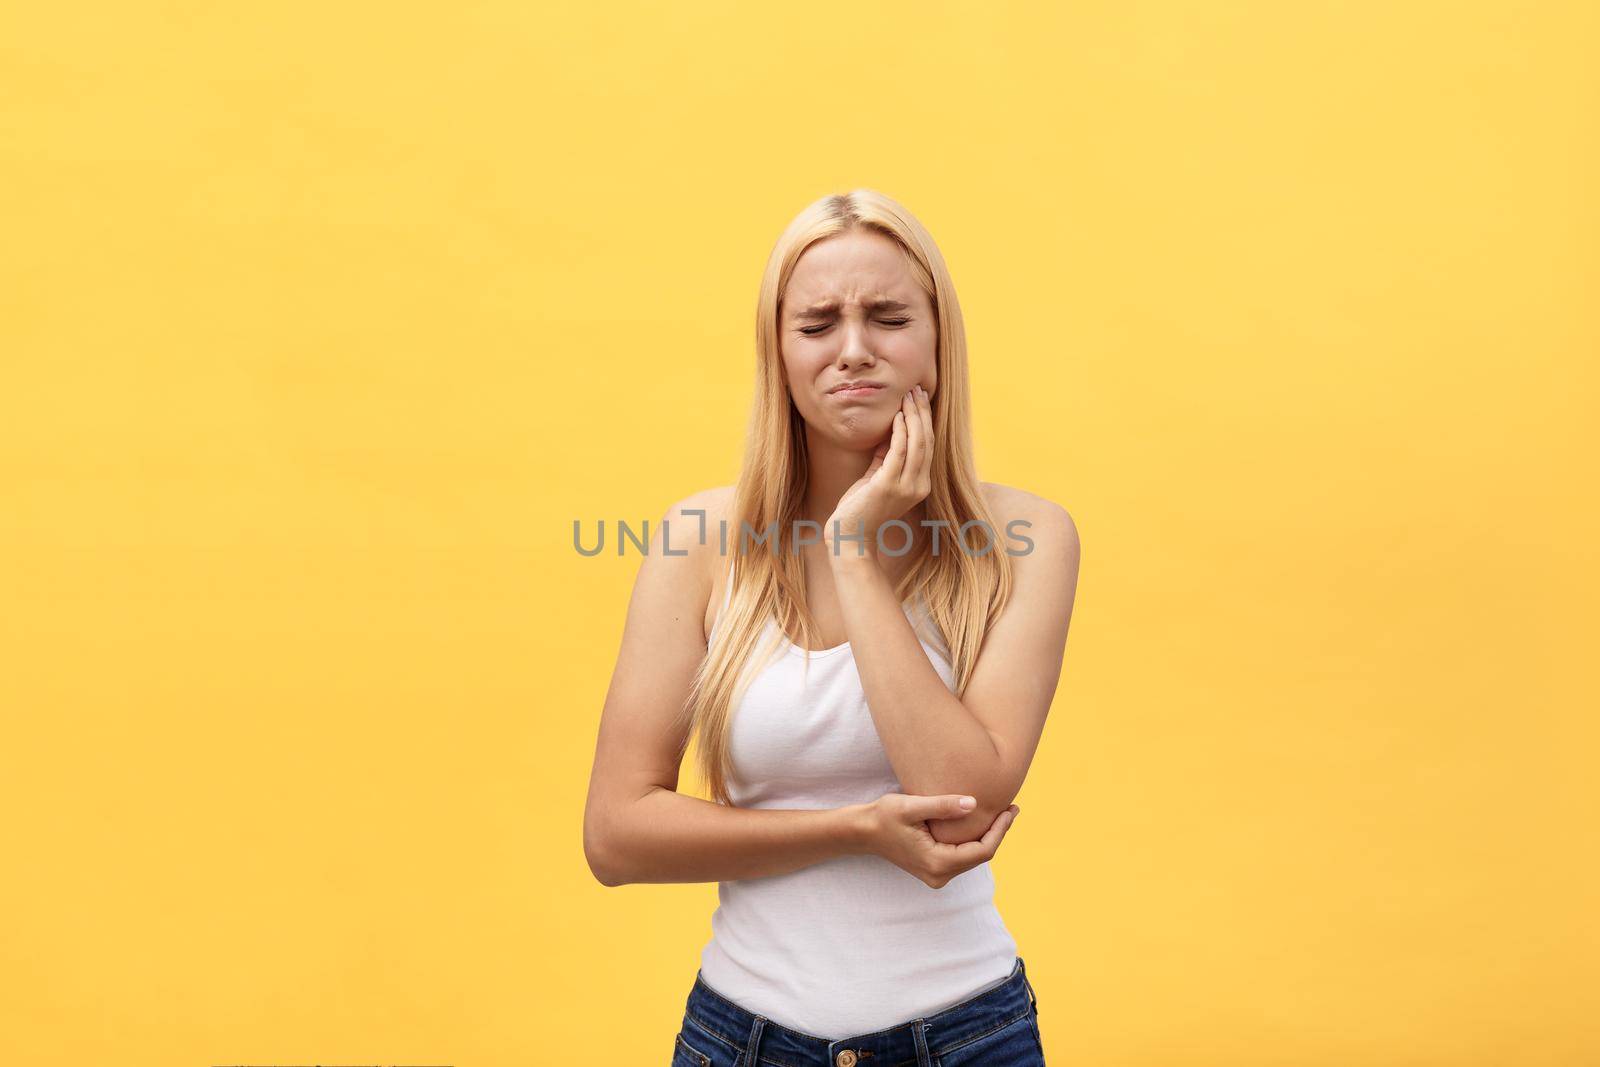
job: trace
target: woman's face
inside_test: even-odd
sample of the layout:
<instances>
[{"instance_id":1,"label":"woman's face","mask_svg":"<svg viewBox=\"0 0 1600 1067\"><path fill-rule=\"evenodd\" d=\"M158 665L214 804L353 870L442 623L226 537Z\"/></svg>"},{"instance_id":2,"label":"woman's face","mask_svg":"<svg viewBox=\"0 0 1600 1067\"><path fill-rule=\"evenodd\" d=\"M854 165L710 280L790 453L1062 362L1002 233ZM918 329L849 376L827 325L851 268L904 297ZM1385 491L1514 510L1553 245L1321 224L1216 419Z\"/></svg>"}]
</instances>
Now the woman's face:
<instances>
[{"instance_id":1,"label":"woman's face","mask_svg":"<svg viewBox=\"0 0 1600 1067\"><path fill-rule=\"evenodd\" d=\"M931 302L910 273L898 244L877 231L855 229L815 242L800 256L780 303L778 324L781 351L791 397L812 432L849 449L871 450L890 436L893 418L906 392L919 382L931 396L935 393L937 329ZM880 387L842 392L840 384L859 381Z\"/></svg>"}]
</instances>

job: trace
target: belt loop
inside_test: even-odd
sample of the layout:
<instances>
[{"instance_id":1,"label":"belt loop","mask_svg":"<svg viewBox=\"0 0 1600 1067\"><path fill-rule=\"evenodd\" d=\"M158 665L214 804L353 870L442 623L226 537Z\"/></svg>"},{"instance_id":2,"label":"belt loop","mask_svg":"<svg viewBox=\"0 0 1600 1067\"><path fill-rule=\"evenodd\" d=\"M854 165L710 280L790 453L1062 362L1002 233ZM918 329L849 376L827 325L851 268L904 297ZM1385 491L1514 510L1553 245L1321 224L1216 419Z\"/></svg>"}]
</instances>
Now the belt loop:
<instances>
[{"instance_id":1,"label":"belt loop","mask_svg":"<svg viewBox=\"0 0 1600 1067\"><path fill-rule=\"evenodd\" d=\"M745 1061L746 1067L756 1067L760 1041L766 1020L765 1016L757 1015L753 1024L746 1051Z\"/></svg>"},{"instance_id":2,"label":"belt loop","mask_svg":"<svg viewBox=\"0 0 1600 1067\"><path fill-rule=\"evenodd\" d=\"M912 1025L912 1031L916 1053L916 1061L917 1067L932 1067L932 1062L929 1052L926 1037L926 1030L930 1028L929 1024L919 1017Z\"/></svg>"},{"instance_id":3,"label":"belt loop","mask_svg":"<svg viewBox=\"0 0 1600 1067\"><path fill-rule=\"evenodd\" d=\"M1038 1015L1038 1000L1037 995L1026 975L1025 968L1021 964L1019 959L1019 968L1022 972L1023 976L1024 984L1030 999L1031 1005L1035 1015Z\"/></svg>"}]
</instances>

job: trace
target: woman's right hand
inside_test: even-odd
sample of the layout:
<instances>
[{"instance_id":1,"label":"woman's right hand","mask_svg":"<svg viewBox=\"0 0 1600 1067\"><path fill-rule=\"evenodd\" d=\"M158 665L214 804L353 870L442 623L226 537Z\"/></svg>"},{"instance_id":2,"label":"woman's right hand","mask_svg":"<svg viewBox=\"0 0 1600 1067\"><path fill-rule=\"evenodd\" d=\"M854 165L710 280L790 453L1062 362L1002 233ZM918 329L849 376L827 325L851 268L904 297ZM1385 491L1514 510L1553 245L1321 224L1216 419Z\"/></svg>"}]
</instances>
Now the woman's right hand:
<instances>
[{"instance_id":1,"label":"woman's right hand","mask_svg":"<svg viewBox=\"0 0 1600 1067\"><path fill-rule=\"evenodd\" d=\"M927 820L962 818L970 811L960 805L961 795L927 796L890 792L865 805L868 848L935 889L941 888L958 875L992 858L1020 809L1015 803L999 813L980 839L960 844L946 844L935 839L927 826Z\"/></svg>"}]
</instances>

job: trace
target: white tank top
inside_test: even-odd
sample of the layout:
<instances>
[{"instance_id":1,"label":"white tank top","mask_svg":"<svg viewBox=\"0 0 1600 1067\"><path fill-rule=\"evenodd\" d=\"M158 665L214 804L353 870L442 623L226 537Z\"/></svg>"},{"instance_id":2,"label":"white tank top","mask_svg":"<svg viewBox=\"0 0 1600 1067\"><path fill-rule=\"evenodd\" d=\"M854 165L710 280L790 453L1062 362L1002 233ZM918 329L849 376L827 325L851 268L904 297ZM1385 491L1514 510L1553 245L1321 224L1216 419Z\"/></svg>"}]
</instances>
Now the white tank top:
<instances>
[{"instance_id":1,"label":"white tank top","mask_svg":"<svg viewBox=\"0 0 1600 1067\"><path fill-rule=\"evenodd\" d=\"M877 855L843 855L780 875L720 882L711 938L702 951L700 975L711 988L747 1010L798 1032L832 1040L882 1030L934 1013L1002 983L1013 970L1018 948L993 903L994 881L987 861L935 889ZM808 653L789 641L774 617L765 624L781 643L769 664L752 678L731 723L732 799L737 807L815 810L867 802L889 792L902 792L871 717L849 643ZM935 670L953 693L955 684L946 646L919 593L908 613Z\"/></svg>"}]
</instances>

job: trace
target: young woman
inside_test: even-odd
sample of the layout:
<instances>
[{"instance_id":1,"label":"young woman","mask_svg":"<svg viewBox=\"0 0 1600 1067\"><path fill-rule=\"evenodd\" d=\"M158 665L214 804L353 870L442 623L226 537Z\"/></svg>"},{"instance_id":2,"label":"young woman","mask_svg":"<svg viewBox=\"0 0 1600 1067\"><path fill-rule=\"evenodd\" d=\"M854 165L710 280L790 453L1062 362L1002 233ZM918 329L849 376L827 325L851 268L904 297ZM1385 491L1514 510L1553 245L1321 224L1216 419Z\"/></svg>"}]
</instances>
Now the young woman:
<instances>
[{"instance_id":1,"label":"young woman","mask_svg":"<svg viewBox=\"0 0 1600 1067\"><path fill-rule=\"evenodd\" d=\"M945 1067L1043 1064L1036 999L1011 935L997 912L989 863L1008 829L1059 678L1078 575L1078 532L1064 508L1024 491L979 481L974 468L964 327L949 273L929 233L901 206L879 193L863 189L814 202L785 229L770 258L758 298L756 396L738 485L702 491L669 508L640 566L599 734L583 828L586 857L602 884L719 881L719 903L673 1051L673 1067ZM710 801L677 792L680 766L692 735Z\"/></svg>"}]
</instances>

